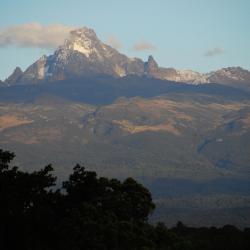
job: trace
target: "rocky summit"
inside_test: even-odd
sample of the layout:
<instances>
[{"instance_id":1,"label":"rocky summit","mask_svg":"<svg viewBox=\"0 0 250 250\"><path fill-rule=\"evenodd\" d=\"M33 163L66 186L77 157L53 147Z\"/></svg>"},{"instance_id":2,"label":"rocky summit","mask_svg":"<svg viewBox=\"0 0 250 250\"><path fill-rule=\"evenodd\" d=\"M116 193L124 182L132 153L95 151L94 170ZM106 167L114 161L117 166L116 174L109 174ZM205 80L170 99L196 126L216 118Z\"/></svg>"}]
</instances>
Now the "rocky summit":
<instances>
[{"instance_id":1,"label":"rocky summit","mask_svg":"<svg viewBox=\"0 0 250 250\"><path fill-rule=\"evenodd\" d=\"M18 66L14 71L5 81L2 85L29 84L35 84L43 82L51 82L61 80L90 76L107 75L118 78L130 75L143 76L177 82L182 82L192 84L217 83L232 86L246 90L250 90L250 71L237 67L233 67L225 68L212 72L204 74L190 70L178 70L170 67L168 68L160 67L151 54L148 58L148 61L145 62L137 58L130 58L125 55L120 53L115 49L101 41L93 30L85 27L70 32L69 37L62 46L59 46L53 54L49 56L43 56L25 70L24 73Z\"/></svg>"},{"instance_id":2,"label":"rocky summit","mask_svg":"<svg viewBox=\"0 0 250 250\"><path fill-rule=\"evenodd\" d=\"M7 78L6 83L12 84L17 83L36 83L40 81L51 81L84 76L90 76L102 74L115 76L116 77L120 77L131 74L136 74L141 75L144 71L144 64L142 60L135 58L129 58L122 54L121 54L116 50L100 41L93 30L83 27L85 28L78 29L71 32L69 38L55 51L53 55L48 56L43 56L37 61L29 67L27 69L20 77L11 77L11 81Z\"/></svg>"}]
</instances>

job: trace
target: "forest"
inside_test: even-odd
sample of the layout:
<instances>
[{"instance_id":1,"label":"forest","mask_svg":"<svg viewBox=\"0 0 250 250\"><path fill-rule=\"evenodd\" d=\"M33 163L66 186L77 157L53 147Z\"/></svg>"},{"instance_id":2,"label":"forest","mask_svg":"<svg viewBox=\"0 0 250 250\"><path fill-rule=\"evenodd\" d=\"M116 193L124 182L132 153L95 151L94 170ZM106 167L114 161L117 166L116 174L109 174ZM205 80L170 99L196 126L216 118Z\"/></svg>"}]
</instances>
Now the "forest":
<instances>
[{"instance_id":1,"label":"forest","mask_svg":"<svg viewBox=\"0 0 250 250\"><path fill-rule=\"evenodd\" d=\"M98 176L96 172L87 170L84 166L76 165L68 178L59 187L56 177L53 173L53 167L49 164L39 171L27 172L11 164L16 154L0 149L0 249L37 250L78 250L82 249L97 250L140 250L194 250L199 249L210 250L233 250L250 249L250 228L240 229L232 225L226 225L220 228L213 227L194 228L186 226L181 222L177 222L176 226L171 228L161 222L154 224L149 223L149 219L155 208L150 191L131 177L123 180Z\"/></svg>"}]
</instances>

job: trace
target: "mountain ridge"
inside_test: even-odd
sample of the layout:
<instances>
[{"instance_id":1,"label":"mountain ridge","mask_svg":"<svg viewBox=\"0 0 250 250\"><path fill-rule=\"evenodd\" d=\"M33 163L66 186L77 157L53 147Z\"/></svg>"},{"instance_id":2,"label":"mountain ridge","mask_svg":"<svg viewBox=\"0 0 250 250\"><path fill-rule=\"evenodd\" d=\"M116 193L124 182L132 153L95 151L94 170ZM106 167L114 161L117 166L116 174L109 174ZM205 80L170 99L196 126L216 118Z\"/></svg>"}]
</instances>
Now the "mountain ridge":
<instances>
[{"instance_id":1,"label":"mountain ridge","mask_svg":"<svg viewBox=\"0 0 250 250\"><path fill-rule=\"evenodd\" d=\"M179 70L172 68L159 67L151 54L146 62L138 58L130 58L108 45L102 42L97 36L94 30L84 27L71 31L69 39L66 39L63 45L59 46L52 55L42 57L32 64L23 72L18 66L11 75L6 79L2 85L29 84L33 84L41 82L50 82L78 77L89 76L94 76L102 74L108 75L119 78L131 75L145 76L164 80L178 82L182 82L192 84L216 83L238 87L245 90L250 90L250 72L240 67L229 67L203 74L192 70Z\"/></svg>"}]
</instances>

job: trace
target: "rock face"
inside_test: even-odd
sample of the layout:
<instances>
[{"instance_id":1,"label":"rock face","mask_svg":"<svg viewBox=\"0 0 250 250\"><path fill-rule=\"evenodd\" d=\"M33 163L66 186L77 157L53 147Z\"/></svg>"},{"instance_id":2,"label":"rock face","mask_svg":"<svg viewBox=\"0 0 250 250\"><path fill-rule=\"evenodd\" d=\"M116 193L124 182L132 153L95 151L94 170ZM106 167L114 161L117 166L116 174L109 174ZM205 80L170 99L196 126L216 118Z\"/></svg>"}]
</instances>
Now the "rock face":
<instances>
[{"instance_id":1,"label":"rock face","mask_svg":"<svg viewBox=\"0 0 250 250\"><path fill-rule=\"evenodd\" d=\"M145 62L145 72L147 72L149 74L155 74L159 69L157 62L155 61L152 55L151 54L148 58L148 60L149 61Z\"/></svg>"},{"instance_id":2,"label":"rock face","mask_svg":"<svg viewBox=\"0 0 250 250\"><path fill-rule=\"evenodd\" d=\"M53 55L47 56L43 56L37 61L30 66L23 73L18 66L11 76L4 83L8 85L17 84L32 84L47 81L55 81L86 76L109 75L115 77L123 77L129 75L135 75L139 76L144 75L154 78L178 82L183 82L192 84L211 83L219 83L250 90L250 72L239 67L235 67L227 68L206 74L202 74L191 70L177 70L173 68L167 68L159 67L153 56L149 56L148 61L144 63L141 59L135 58L130 58L118 52L118 51L102 42L97 36L95 32L91 29L84 27L79 29L71 31L69 39L66 40L63 45L56 50Z\"/></svg>"},{"instance_id":3,"label":"rock face","mask_svg":"<svg viewBox=\"0 0 250 250\"><path fill-rule=\"evenodd\" d=\"M197 72L195 72L191 70L177 70L173 68L167 68L159 67L155 60L154 60L153 56L149 56L148 60L145 64L145 74L146 74L152 77L164 80L179 82L194 83L192 84L204 83L208 82L205 76Z\"/></svg>"},{"instance_id":4,"label":"rock face","mask_svg":"<svg viewBox=\"0 0 250 250\"><path fill-rule=\"evenodd\" d=\"M19 81L22 76L23 73L20 67L16 67L12 74L8 77L5 81L6 84L11 85Z\"/></svg>"},{"instance_id":5,"label":"rock face","mask_svg":"<svg viewBox=\"0 0 250 250\"><path fill-rule=\"evenodd\" d=\"M77 77L104 74L111 75L117 77L122 77L126 75L133 74L142 75L144 72L144 64L142 60L135 58L129 58L122 54L121 54L116 50L100 41L93 30L83 27L85 28L78 29L71 32L70 37L64 44L57 49L53 55L47 57L43 56L26 70L18 81L23 83L36 82L43 80L49 81L60 80Z\"/></svg>"},{"instance_id":6,"label":"rock face","mask_svg":"<svg viewBox=\"0 0 250 250\"><path fill-rule=\"evenodd\" d=\"M175 69L171 68L163 68L159 67L157 63L154 59L152 55L150 55L147 62L145 62L144 67L144 73L149 76L151 77L160 79L165 80L175 81L175 77L177 73Z\"/></svg>"},{"instance_id":7,"label":"rock face","mask_svg":"<svg viewBox=\"0 0 250 250\"><path fill-rule=\"evenodd\" d=\"M221 69L217 71L204 74L190 70L177 70L173 68L163 68L158 66L158 65L152 56L149 56L148 61L144 65L144 73L152 77L160 79L178 82L182 82L194 84L211 83L217 83L239 88L247 90L250 90L250 72L240 67L230 67Z\"/></svg>"},{"instance_id":8,"label":"rock face","mask_svg":"<svg viewBox=\"0 0 250 250\"><path fill-rule=\"evenodd\" d=\"M206 75L208 83L218 83L231 86L234 87L236 87L247 90L250 90L250 72L240 67L227 67L229 68L224 68L214 72L212 72Z\"/></svg>"},{"instance_id":9,"label":"rock face","mask_svg":"<svg viewBox=\"0 0 250 250\"><path fill-rule=\"evenodd\" d=\"M240 67L230 67L226 68L223 68L217 71L207 74L207 78L209 79L209 82L217 82L219 81L220 83L235 82L250 82L250 72Z\"/></svg>"}]
</instances>

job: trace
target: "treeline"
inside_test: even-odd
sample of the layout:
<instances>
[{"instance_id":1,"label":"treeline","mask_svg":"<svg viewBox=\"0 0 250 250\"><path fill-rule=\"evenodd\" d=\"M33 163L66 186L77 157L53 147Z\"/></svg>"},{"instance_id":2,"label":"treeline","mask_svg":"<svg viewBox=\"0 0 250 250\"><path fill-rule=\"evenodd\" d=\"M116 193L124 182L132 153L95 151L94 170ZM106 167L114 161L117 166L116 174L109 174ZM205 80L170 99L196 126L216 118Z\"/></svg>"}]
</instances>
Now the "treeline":
<instances>
[{"instance_id":1,"label":"treeline","mask_svg":"<svg viewBox=\"0 0 250 250\"><path fill-rule=\"evenodd\" d=\"M135 250L139 249L150 250L187 250L196 249L211 250L250 249L250 229L240 230L233 226L228 225L221 228L193 228L187 227L180 222L173 228L169 229L162 223L152 225L148 223L148 219L155 207L150 192L144 187L131 178L122 181L100 177L94 172L86 171L84 167L77 165L70 176L62 185L60 189L55 189L56 179L53 175L53 168L49 165L38 171L28 173L10 165L14 157L13 153L6 151L0 150L0 249L6 250L10 249L29 250L78 250L87 249L94 250L102 249L109 250Z\"/></svg>"}]
</instances>

